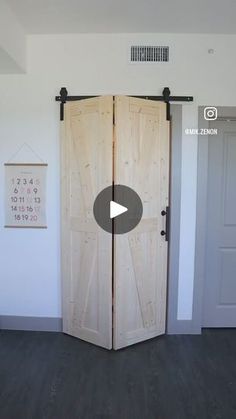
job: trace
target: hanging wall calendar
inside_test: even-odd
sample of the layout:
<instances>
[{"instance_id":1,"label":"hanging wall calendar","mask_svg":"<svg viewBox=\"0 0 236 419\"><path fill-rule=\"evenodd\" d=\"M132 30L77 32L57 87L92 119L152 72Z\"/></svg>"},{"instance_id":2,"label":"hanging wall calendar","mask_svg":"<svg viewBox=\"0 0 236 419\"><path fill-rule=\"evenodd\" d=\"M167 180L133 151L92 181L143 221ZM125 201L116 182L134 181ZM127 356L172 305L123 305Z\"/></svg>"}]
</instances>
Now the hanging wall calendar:
<instances>
[{"instance_id":1,"label":"hanging wall calendar","mask_svg":"<svg viewBox=\"0 0 236 419\"><path fill-rule=\"evenodd\" d=\"M5 165L5 227L38 228L46 228L46 180L47 164L31 164L7 163Z\"/></svg>"}]
</instances>

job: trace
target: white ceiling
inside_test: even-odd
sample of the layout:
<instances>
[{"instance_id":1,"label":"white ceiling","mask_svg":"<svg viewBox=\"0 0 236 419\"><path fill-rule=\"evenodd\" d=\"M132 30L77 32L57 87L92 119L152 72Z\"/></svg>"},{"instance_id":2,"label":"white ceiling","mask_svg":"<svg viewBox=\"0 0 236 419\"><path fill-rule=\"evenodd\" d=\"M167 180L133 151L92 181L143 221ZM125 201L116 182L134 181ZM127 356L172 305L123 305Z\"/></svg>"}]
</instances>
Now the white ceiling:
<instances>
[{"instance_id":1,"label":"white ceiling","mask_svg":"<svg viewBox=\"0 0 236 419\"><path fill-rule=\"evenodd\" d=\"M218 33L231 34L236 33L236 0L6 0L28 33L32 34L75 33L85 32L90 33L146 32L195 33Z\"/></svg>"}]
</instances>

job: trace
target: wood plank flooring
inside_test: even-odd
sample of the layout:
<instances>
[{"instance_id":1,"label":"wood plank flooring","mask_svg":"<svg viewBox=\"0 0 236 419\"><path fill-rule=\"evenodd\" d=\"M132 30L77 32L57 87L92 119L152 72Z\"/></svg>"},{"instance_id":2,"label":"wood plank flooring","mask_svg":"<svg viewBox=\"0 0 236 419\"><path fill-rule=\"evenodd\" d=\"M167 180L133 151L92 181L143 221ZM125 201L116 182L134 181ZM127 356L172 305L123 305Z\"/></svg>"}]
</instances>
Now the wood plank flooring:
<instances>
[{"instance_id":1,"label":"wood plank flooring","mask_svg":"<svg viewBox=\"0 0 236 419\"><path fill-rule=\"evenodd\" d=\"M236 419L236 330L232 329L204 330L203 336L165 336L142 343L117 352L107 351L60 333L8 331L0 331L0 419L193 419Z\"/></svg>"}]
</instances>

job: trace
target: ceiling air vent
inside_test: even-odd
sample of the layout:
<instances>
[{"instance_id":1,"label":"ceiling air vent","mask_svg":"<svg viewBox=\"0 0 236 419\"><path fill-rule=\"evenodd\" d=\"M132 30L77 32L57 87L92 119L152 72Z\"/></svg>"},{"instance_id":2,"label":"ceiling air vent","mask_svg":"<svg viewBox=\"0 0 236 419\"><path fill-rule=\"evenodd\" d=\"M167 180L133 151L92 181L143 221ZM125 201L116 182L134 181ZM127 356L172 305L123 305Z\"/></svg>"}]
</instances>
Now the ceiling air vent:
<instances>
[{"instance_id":1,"label":"ceiling air vent","mask_svg":"<svg viewBox=\"0 0 236 419\"><path fill-rule=\"evenodd\" d=\"M130 62L168 62L169 60L169 47L167 46L131 46L130 53Z\"/></svg>"}]
</instances>

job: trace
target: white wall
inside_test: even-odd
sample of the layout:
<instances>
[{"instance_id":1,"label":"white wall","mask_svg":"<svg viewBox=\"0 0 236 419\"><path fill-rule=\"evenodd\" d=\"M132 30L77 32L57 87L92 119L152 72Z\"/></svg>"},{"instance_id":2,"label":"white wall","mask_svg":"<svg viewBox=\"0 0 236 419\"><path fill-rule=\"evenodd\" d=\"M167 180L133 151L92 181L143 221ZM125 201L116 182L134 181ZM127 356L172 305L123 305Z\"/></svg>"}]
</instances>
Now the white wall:
<instances>
[{"instance_id":1,"label":"white wall","mask_svg":"<svg viewBox=\"0 0 236 419\"><path fill-rule=\"evenodd\" d=\"M3 200L0 206L0 253L1 257L0 272L0 315L50 316L56 317L61 315L60 294L59 209L59 104L53 101L61 86L66 86L70 94L161 94L163 87L169 86L174 95L194 95L194 104L184 104L183 117L183 127L197 127L197 105L222 105L235 106L235 79L234 70L236 63L235 43L236 36L214 36L157 34L101 35L31 36L28 41L28 70L26 75L0 76L0 196L3 197L4 179L4 162L8 161L22 143L27 142L48 165L48 230L4 229ZM190 319L192 314L192 301L195 228L197 143L196 137L188 137L183 133L182 187L181 200L182 209L181 223L178 319ZM133 65L128 63L127 52L130 43L170 45L170 64ZM208 54L209 47L215 49L215 54ZM20 155L20 159L32 159L28 156Z\"/></svg>"},{"instance_id":2,"label":"white wall","mask_svg":"<svg viewBox=\"0 0 236 419\"><path fill-rule=\"evenodd\" d=\"M12 12L5 0L0 0L0 74L17 73L21 73L25 71L26 67L26 37L25 32L13 13Z\"/></svg>"}]
</instances>

